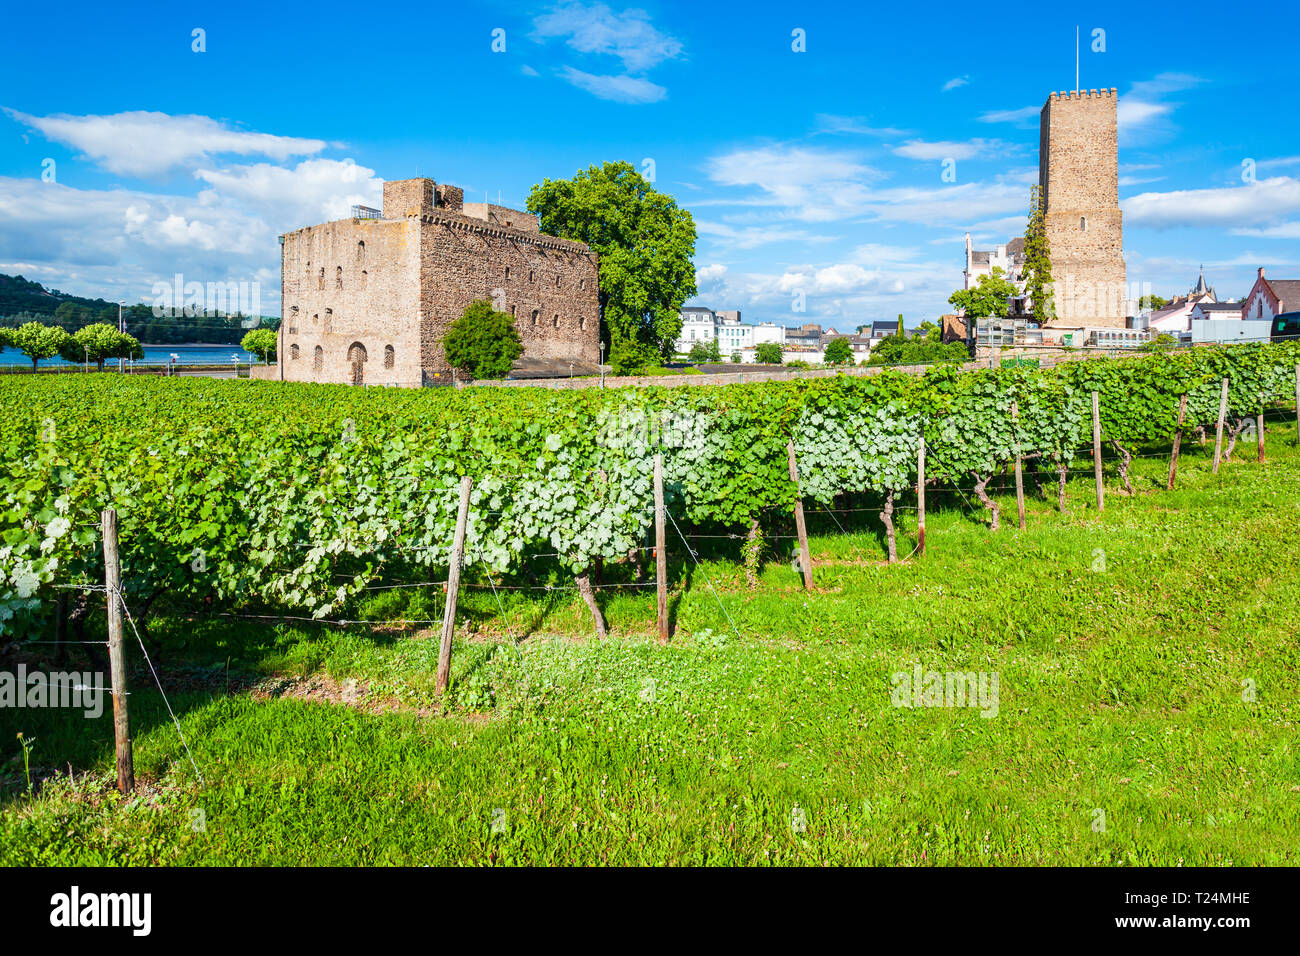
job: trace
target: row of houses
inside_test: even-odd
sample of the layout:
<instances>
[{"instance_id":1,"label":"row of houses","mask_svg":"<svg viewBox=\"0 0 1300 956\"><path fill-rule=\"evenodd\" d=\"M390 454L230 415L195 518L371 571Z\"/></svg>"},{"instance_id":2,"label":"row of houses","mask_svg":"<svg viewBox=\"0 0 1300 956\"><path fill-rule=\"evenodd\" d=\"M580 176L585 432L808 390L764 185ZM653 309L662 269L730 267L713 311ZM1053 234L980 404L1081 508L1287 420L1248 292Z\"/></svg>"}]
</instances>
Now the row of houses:
<instances>
[{"instance_id":1,"label":"row of houses","mask_svg":"<svg viewBox=\"0 0 1300 956\"><path fill-rule=\"evenodd\" d=\"M687 356L696 345L717 343L720 357L724 360L737 360L744 363L755 363L758 346L765 344L781 345L784 361L798 360L816 364L823 361L826 347L835 338L847 339L854 354L855 363L865 361L873 347L885 337L897 333L898 321L876 321L851 333L842 333L833 328L825 329L819 324L805 324L793 329L770 322L744 324L739 310L715 310L704 307L686 307L681 310L682 329L675 345L678 355Z\"/></svg>"},{"instance_id":2,"label":"row of houses","mask_svg":"<svg viewBox=\"0 0 1300 956\"><path fill-rule=\"evenodd\" d=\"M1164 306L1141 316L1153 334L1170 334L1192 344L1229 342L1264 341L1269 339L1272 329L1272 319L1279 314L1300 310L1300 279L1269 279L1262 266L1248 295L1242 299L1218 300L1214 287L1207 285L1202 271L1197 283L1186 295L1176 297Z\"/></svg>"}]
</instances>

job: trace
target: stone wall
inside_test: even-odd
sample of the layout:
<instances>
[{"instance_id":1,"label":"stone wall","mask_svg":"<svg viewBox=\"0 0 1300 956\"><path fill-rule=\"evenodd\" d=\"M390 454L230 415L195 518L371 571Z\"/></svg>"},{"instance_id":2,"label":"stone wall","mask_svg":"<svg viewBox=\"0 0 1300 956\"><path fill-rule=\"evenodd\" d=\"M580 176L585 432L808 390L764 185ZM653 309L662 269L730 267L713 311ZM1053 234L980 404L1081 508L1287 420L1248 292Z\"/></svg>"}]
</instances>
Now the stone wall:
<instances>
[{"instance_id":1,"label":"stone wall","mask_svg":"<svg viewBox=\"0 0 1300 956\"><path fill-rule=\"evenodd\" d=\"M470 204L466 213L460 188L422 179L384 183L384 219L349 219L303 228L282 237L282 322L278 341L279 377L285 380L411 386L442 383L451 377L441 343L452 322L476 299L490 299L497 309L513 314L527 357L594 363L599 360L598 258L585 245L539 234L536 217L490 204Z\"/></svg>"},{"instance_id":2,"label":"stone wall","mask_svg":"<svg viewBox=\"0 0 1300 956\"><path fill-rule=\"evenodd\" d=\"M1056 317L1045 325L1072 327L1125 327L1127 294L1122 238L1122 218L1118 201L1117 94L1114 89L1052 94L1042 109L1040 125L1040 185L1045 206L1045 228L1050 250L1055 292Z\"/></svg>"}]
</instances>

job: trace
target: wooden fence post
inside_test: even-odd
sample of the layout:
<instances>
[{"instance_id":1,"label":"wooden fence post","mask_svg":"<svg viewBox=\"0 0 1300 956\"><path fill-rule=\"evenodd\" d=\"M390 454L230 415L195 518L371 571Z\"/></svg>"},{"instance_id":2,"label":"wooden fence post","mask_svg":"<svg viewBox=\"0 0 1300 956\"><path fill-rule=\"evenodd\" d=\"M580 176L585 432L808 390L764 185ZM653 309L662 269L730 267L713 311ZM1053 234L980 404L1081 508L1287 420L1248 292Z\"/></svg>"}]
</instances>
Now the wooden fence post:
<instances>
[{"instance_id":1,"label":"wooden fence post","mask_svg":"<svg viewBox=\"0 0 1300 956\"><path fill-rule=\"evenodd\" d=\"M457 520L453 541L442 627L441 641L436 679L436 693L440 696L449 687L452 647L460 577L462 567L468 514L472 485L470 476L463 476L461 480Z\"/></svg>"},{"instance_id":2,"label":"wooden fence post","mask_svg":"<svg viewBox=\"0 0 1300 956\"><path fill-rule=\"evenodd\" d=\"M1216 427L1216 439L1213 463L1213 473L1218 474L1220 466L1223 434L1227 408L1229 388L1229 379L1225 376L1222 381L1221 394Z\"/></svg>"},{"instance_id":3,"label":"wooden fence post","mask_svg":"<svg viewBox=\"0 0 1300 956\"><path fill-rule=\"evenodd\" d=\"M800 551L800 562L805 588L809 590L813 589L813 582L810 552L807 535L805 517L794 446L792 439L788 444L789 479L795 484L796 496L794 509L797 535Z\"/></svg>"},{"instance_id":4,"label":"wooden fence post","mask_svg":"<svg viewBox=\"0 0 1300 956\"><path fill-rule=\"evenodd\" d=\"M117 529L117 514L112 508L102 511L102 529L105 572L107 621L114 725L115 753L118 789L123 795L132 793L134 788L133 757L129 728L126 673L124 657L120 562Z\"/></svg>"},{"instance_id":5,"label":"wooden fence post","mask_svg":"<svg viewBox=\"0 0 1300 956\"><path fill-rule=\"evenodd\" d=\"M663 485L663 458L661 453L655 455L653 473L654 484L656 576L657 596L657 619L658 639L661 644L666 644L669 639L669 628L667 598L667 569L666 546L665 509Z\"/></svg>"},{"instance_id":6,"label":"wooden fence post","mask_svg":"<svg viewBox=\"0 0 1300 956\"><path fill-rule=\"evenodd\" d=\"M1104 510L1104 492L1101 447L1101 439L1099 405L1099 395L1098 391L1092 391L1093 450L1097 508L1100 511Z\"/></svg>"},{"instance_id":7,"label":"wooden fence post","mask_svg":"<svg viewBox=\"0 0 1300 956\"><path fill-rule=\"evenodd\" d=\"M926 539L925 516L925 453L926 449L924 436L922 435L918 449L917 478L918 513L918 556L924 556Z\"/></svg>"},{"instance_id":8,"label":"wooden fence post","mask_svg":"<svg viewBox=\"0 0 1300 956\"><path fill-rule=\"evenodd\" d=\"M1176 472L1183 432L1188 396L1185 392L1180 399L1177 428L1174 438L1167 484L1167 490L1174 490L1175 484Z\"/></svg>"},{"instance_id":9,"label":"wooden fence post","mask_svg":"<svg viewBox=\"0 0 1300 956\"><path fill-rule=\"evenodd\" d=\"M1300 442L1300 364L1297 364L1295 370L1295 385L1297 437L1297 441Z\"/></svg>"},{"instance_id":10,"label":"wooden fence post","mask_svg":"<svg viewBox=\"0 0 1300 956\"><path fill-rule=\"evenodd\" d=\"M1256 416L1257 446L1257 459L1259 463L1265 462L1265 428L1263 408L1262 404Z\"/></svg>"},{"instance_id":11,"label":"wooden fence post","mask_svg":"<svg viewBox=\"0 0 1300 956\"><path fill-rule=\"evenodd\" d=\"M1018 403L1013 401L1011 409L1013 422L1013 435L1015 442L1016 455L1015 460L1015 482L1019 523L1020 530L1024 531L1026 527L1026 517L1023 480L1023 470L1022 453L1018 433Z\"/></svg>"}]
</instances>

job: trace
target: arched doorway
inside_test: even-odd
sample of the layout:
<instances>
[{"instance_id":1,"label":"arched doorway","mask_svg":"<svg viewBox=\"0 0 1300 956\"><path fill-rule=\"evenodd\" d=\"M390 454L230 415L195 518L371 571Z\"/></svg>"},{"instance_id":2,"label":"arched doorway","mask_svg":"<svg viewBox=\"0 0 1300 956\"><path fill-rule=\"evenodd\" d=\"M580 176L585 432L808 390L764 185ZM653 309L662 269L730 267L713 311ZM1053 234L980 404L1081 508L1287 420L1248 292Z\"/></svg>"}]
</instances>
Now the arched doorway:
<instances>
[{"instance_id":1,"label":"arched doorway","mask_svg":"<svg viewBox=\"0 0 1300 956\"><path fill-rule=\"evenodd\" d=\"M351 367L351 380L353 385L360 385L364 383L364 366L367 359L367 353L365 348L360 342L355 342L348 348L348 360Z\"/></svg>"}]
</instances>

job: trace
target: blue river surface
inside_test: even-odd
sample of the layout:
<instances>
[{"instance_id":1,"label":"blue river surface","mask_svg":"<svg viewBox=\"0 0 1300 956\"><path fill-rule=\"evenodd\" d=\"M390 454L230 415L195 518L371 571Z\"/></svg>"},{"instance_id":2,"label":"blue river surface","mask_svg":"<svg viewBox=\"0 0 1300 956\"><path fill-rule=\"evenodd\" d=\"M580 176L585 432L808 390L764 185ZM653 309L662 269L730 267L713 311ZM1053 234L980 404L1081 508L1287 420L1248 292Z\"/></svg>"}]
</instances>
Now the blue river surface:
<instances>
[{"instance_id":1,"label":"blue river surface","mask_svg":"<svg viewBox=\"0 0 1300 956\"><path fill-rule=\"evenodd\" d=\"M174 353L176 364L191 365L197 364L234 366L233 357L238 356L239 362L246 365L255 360L254 356L235 345L147 345L143 346L144 354L143 364L167 364ZM30 368L32 362L15 347L0 348L0 366L23 366ZM39 363L41 367L70 364L58 356L48 359L44 359ZM117 368L117 359L110 359L105 367Z\"/></svg>"}]
</instances>

